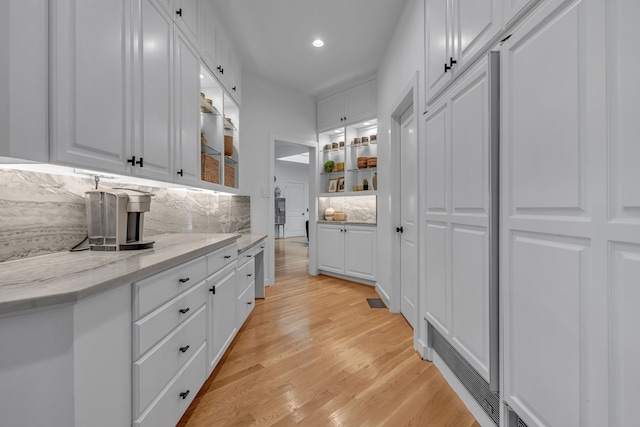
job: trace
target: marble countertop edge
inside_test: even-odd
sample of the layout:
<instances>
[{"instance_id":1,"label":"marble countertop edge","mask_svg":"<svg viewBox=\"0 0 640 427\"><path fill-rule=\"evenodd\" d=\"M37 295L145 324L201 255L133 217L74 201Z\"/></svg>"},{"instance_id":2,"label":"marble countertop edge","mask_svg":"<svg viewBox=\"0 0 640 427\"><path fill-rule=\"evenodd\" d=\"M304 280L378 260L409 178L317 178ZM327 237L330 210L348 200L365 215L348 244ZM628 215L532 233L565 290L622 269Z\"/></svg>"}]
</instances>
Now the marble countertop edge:
<instances>
[{"instance_id":1,"label":"marble countertop edge","mask_svg":"<svg viewBox=\"0 0 640 427\"><path fill-rule=\"evenodd\" d=\"M87 251L74 253L69 252L59 253L0 263L0 314L40 308L66 303L72 303L122 285L136 281L198 257L237 241L241 234L216 234L182 233L152 236L156 241L154 248L140 251L98 252Z\"/></svg>"}]
</instances>

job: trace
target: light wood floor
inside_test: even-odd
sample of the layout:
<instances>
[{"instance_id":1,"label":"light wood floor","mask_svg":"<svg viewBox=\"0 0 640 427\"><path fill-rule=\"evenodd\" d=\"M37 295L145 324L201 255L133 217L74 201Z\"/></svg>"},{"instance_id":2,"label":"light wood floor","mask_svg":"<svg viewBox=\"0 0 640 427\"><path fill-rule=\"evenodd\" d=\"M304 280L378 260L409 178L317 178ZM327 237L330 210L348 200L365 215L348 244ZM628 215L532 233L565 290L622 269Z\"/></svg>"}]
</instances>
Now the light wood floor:
<instances>
[{"instance_id":1,"label":"light wood floor","mask_svg":"<svg viewBox=\"0 0 640 427\"><path fill-rule=\"evenodd\" d=\"M401 315L391 313L386 309L370 309L365 298L378 298L374 288L326 276L311 277L307 275L308 246L294 242L305 239L276 239L276 285L266 288L266 299L257 301L254 310L218 366L206 383L178 425L183 426L346 426L479 426L433 364L422 360L412 347L412 330Z\"/></svg>"}]
</instances>

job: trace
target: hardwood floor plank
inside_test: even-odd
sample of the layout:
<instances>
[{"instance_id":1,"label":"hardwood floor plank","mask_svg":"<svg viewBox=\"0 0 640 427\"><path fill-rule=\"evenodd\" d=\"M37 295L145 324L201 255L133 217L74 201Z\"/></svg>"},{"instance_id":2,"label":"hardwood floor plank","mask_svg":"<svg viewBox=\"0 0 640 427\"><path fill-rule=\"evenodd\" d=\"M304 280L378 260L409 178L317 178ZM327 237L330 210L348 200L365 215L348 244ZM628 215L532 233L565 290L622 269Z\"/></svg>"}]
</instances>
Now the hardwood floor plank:
<instances>
[{"instance_id":1,"label":"hardwood floor plank","mask_svg":"<svg viewBox=\"0 0 640 427\"><path fill-rule=\"evenodd\" d=\"M254 310L214 372L205 384L178 425L182 427L221 426L419 426L447 426L474 427L479 425L433 364L422 360L413 348L413 331L404 318L385 309L370 309L365 299L378 297L373 287L327 276L308 277L308 246L291 242L297 238L276 240L276 285L266 288L266 299L257 301Z\"/></svg>"}]
</instances>

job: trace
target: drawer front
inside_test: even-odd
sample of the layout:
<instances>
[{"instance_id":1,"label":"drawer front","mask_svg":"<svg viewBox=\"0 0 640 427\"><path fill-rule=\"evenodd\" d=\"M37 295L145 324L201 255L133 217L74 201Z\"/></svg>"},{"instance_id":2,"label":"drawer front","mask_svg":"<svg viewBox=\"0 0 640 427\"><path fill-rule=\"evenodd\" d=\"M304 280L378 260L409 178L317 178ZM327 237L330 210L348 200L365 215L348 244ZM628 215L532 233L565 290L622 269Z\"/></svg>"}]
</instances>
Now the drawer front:
<instances>
[{"instance_id":1,"label":"drawer front","mask_svg":"<svg viewBox=\"0 0 640 427\"><path fill-rule=\"evenodd\" d=\"M200 347L196 349L195 353L166 388L163 390L161 395L148 410L132 424L136 427L174 427L178 422L196 395L206 379L206 345L204 342Z\"/></svg>"},{"instance_id":2,"label":"drawer front","mask_svg":"<svg viewBox=\"0 0 640 427\"><path fill-rule=\"evenodd\" d=\"M207 266L205 257L201 257L194 260L157 274L150 277L134 283L133 292L134 301L133 306L133 319L136 320L149 313L173 298L206 278L207 274Z\"/></svg>"},{"instance_id":3,"label":"drawer front","mask_svg":"<svg viewBox=\"0 0 640 427\"><path fill-rule=\"evenodd\" d=\"M133 356L134 360L141 356L186 319L206 303L208 290L206 281L203 280L198 284L136 322L133 325Z\"/></svg>"},{"instance_id":4,"label":"drawer front","mask_svg":"<svg viewBox=\"0 0 640 427\"><path fill-rule=\"evenodd\" d=\"M237 297L255 280L255 261L252 257L249 261L244 264L238 269L237 286Z\"/></svg>"},{"instance_id":5,"label":"drawer front","mask_svg":"<svg viewBox=\"0 0 640 427\"><path fill-rule=\"evenodd\" d=\"M208 275L214 274L222 268L231 263L236 261L238 256L237 251L237 244L233 243L206 255L208 268Z\"/></svg>"},{"instance_id":6,"label":"drawer front","mask_svg":"<svg viewBox=\"0 0 640 427\"><path fill-rule=\"evenodd\" d=\"M255 306L255 282L252 282L237 299L237 328L240 329Z\"/></svg>"},{"instance_id":7,"label":"drawer front","mask_svg":"<svg viewBox=\"0 0 640 427\"><path fill-rule=\"evenodd\" d=\"M201 308L143 357L133 364L134 400L138 404L134 406L134 416L138 415L145 410L172 378L184 365L206 339L206 305Z\"/></svg>"}]
</instances>

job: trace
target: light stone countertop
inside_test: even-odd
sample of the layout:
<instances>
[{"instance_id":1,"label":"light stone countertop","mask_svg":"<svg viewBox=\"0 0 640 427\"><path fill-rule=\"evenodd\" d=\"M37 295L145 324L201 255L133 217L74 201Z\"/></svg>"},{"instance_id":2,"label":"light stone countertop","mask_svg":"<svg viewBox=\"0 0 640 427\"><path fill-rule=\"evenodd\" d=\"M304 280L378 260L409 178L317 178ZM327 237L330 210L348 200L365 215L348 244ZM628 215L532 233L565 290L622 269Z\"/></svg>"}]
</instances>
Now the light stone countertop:
<instances>
[{"instance_id":1,"label":"light stone countertop","mask_svg":"<svg viewBox=\"0 0 640 427\"><path fill-rule=\"evenodd\" d=\"M347 225L351 225L366 226L377 227L377 223L359 222L354 222L346 220L347 221L335 221L321 220L317 220L318 225L319 224L328 224Z\"/></svg>"},{"instance_id":2,"label":"light stone countertop","mask_svg":"<svg viewBox=\"0 0 640 427\"><path fill-rule=\"evenodd\" d=\"M267 238L267 235L259 234L255 234L250 233L246 234L242 234L237 240L238 248L238 254L240 254L251 248L255 246Z\"/></svg>"},{"instance_id":3,"label":"light stone countertop","mask_svg":"<svg viewBox=\"0 0 640 427\"><path fill-rule=\"evenodd\" d=\"M186 233L157 235L148 238L155 240L154 248L142 250L106 252L98 251L64 252L5 262L0 263L0 314L76 301L115 287L130 283L193 259L239 240L239 246L244 245L245 250L257 243L266 236L230 234Z\"/></svg>"}]
</instances>

